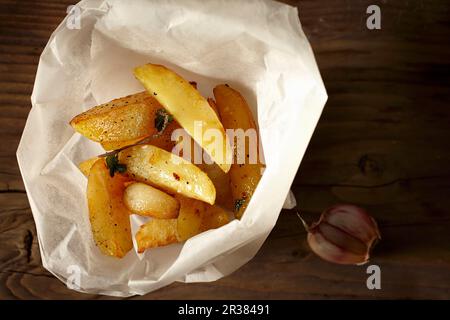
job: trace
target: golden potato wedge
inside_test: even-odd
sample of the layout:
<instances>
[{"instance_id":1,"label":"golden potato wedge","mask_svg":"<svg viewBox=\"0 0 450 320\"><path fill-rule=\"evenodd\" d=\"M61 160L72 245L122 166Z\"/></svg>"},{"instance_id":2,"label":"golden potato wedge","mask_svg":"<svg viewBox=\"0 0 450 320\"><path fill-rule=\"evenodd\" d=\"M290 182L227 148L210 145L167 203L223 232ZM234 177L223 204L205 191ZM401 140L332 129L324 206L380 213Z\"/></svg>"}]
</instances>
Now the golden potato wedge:
<instances>
[{"instance_id":1,"label":"golden potato wedge","mask_svg":"<svg viewBox=\"0 0 450 320\"><path fill-rule=\"evenodd\" d=\"M209 203L214 204L216 195L216 191L214 185L207 175L196 166L182 158L155 146L149 145L139 145L125 149L119 153L119 162L127 166L127 172L132 179L158 187L173 194L177 193Z\"/></svg>"},{"instance_id":2,"label":"golden potato wedge","mask_svg":"<svg viewBox=\"0 0 450 320\"><path fill-rule=\"evenodd\" d=\"M254 192L261 177L261 171L263 167L259 158L259 146L256 142L256 160L254 164L248 163L249 153L249 143L245 143L245 164L238 161L239 152L237 152L235 148L233 164L230 170L231 189L235 208L235 214L237 218L241 218ZM215 99L220 116L226 129L241 129L245 131L249 129L254 129L256 133L256 137L258 137L257 128L254 121L249 107L247 103L240 93L227 85L218 85L213 90ZM236 138L233 145L236 148Z\"/></svg>"},{"instance_id":3,"label":"golden potato wedge","mask_svg":"<svg viewBox=\"0 0 450 320\"><path fill-rule=\"evenodd\" d=\"M139 253L143 253L146 249L164 246L178 242L177 231L177 219L152 219L140 227L139 231L135 235Z\"/></svg>"},{"instance_id":4,"label":"golden potato wedge","mask_svg":"<svg viewBox=\"0 0 450 320\"><path fill-rule=\"evenodd\" d=\"M176 145L176 141L171 141L172 132L177 129L182 127L174 120L172 120L163 131L158 134L151 135L148 143L161 148L167 151L171 152ZM124 147L133 145L141 140L141 138L133 140L125 141L105 141L101 142L102 147L106 150L115 150L120 149ZM156 114L151 117L156 117Z\"/></svg>"},{"instance_id":5,"label":"golden potato wedge","mask_svg":"<svg viewBox=\"0 0 450 320\"><path fill-rule=\"evenodd\" d=\"M206 211L207 204L201 201L189 198L176 196L180 203L180 208L177 225L177 230L178 236L180 241L184 241L200 233L201 232L202 220L203 213Z\"/></svg>"},{"instance_id":6,"label":"golden potato wedge","mask_svg":"<svg viewBox=\"0 0 450 320\"><path fill-rule=\"evenodd\" d=\"M180 202L180 213L177 219L153 219L141 226L136 235L136 239L138 246L138 252L141 253L148 249L167 245L179 242L184 241L204 231L220 227L229 222L229 217L226 211L217 206L213 206L201 201L177 195L176 197Z\"/></svg>"},{"instance_id":7,"label":"golden potato wedge","mask_svg":"<svg viewBox=\"0 0 450 320\"><path fill-rule=\"evenodd\" d=\"M155 135L158 131L155 127L155 119L157 111L163 108L158 101L146 92L141 92L136 94L113 100L110 102L97 106L73 118L70 123L75 130L91 140L101 143L105 150L115 150L135 143L147 137Z\"/></svg>"},{"instance_id":8,"label":"golden potato wedge","mask_svg":"<svg viewBox=\"0 0 450 320\"><path fill-rule=\"evenodd\" d=\"M121 258L133 247L132 240L129 216L130 212L123 202L123 194L126 182L129 180L120 174L116 174L112 178L103 159L99 159L93 165L88 176L87 196L89 211L89 215L94 241L101 251L106 255Z\"/></svg>"},{"instance_id":9,"label":"golden potato wedge","mask_svg":"<svg viewBox=\"0 0 450 320\"><path fill-rule=\"evenodd\" d=\"M180 203L180 210L177 222L177 232L179 241L184 241L198 234L207 230L217 228L229 222L228 215L226 211L217 206L213 206L197 200L180 196L176 196Z\"/></svg>"},{"instance_id":10,"label":"golden potato wedge","mask_svg":"<svg viewBox=\"0 0 450 320\"><path fill-rule=\"evenodd\" d=\"M180 206L178 200L171 196L147 184L136 182L137 183L132 183L126 187L124 194L124 202L128 209L132 212L139 215L152 217L162 219L170 219L177 218Z\"/></svg>"},{"instance_id":11,"label":"golden potato wedge","mask_svg":"<svg viewBox=\"0 0 450 320\"><path fill-rule=\"evenodd\" d=\"M174 72L161 65L147 64L146 65L135 68L134 73L136 77L144 86L148 90L149 94L153 95L175 119L211 157L220 167L224 172L228 172L230 168L232 159L232 155L228 147L224 129L218 117L207 101L190 83ZM215 133L210 137L206 137L202 134L194 134L199 131L199 127L203 133Z\"/></svg>"},{"instance_id":12,"label":"golden potato wedge","mask_svg":"<svg viewBox=\"0 0 450 320\"><path fill-rule=\"evenodd\" d=\"M91 168L95 162L99 159L98 157L94 157L79 163L78 167L83 174L87 177L89 176L89 171L90 173Z\"/></svg>"},{"instance_id":13,"label":"golden potato wedge","mask_svg":"<svg viewBox=\"0 0 450 320\"><path fill-rule=\"evenodd\" d=\"M228 210L233 210L233 203L230 184L229 172L226 173L215 163L210 164L206 163L202 163L197 165L200 169L206 173L213 183L216 189L216 204ZM208 98L207 100L211 107L215 112L220 120L220 116L215 102L213 98ZM194 141L195 148L202 148L197 145ZM190 154L194 154L193 149Z\"/></svg>"},{"instance_id":14,"label":"golden potato wedge","mask_svg":"<svg viewBox=\"0 0 450 320\"><path fill-rule=\"evenodd\" d=\"M208 206L202 217L202 223L200 228L202 232L207 230L214 229L218 228L226 224L230 221L228 212L221 208L215 205L213 206L206 205Z\"/></svg>"},{"instance_id":15,"label":"golden potato wedge","mask_svg":"<svg viewBox=\"0 0 450 320\"><path fill-rule=\"evenodd\" d=\"M224 208L231 211L233 210L233 199L231 191L230 181L230 177L229 173L230 172L226 173L221 170L218 165L214 163L210 164L203 163L198 165L199 168L206 173L213 183L215 187L216 191L216 197L215 204Z\"/></svg>"},{"instance_id":16,"label":"golden potato wedge","mask_svg":"<svg viewBox=\"0 0 450 320\"><path fill-rule=\"evenodd\" d=\"M215 187L216 191L216 198L215 203L220 206L228 210L233 210L233 203L230 184L229 172L225 173L216 163L209 164L204 162L197 165L202 171L206 173L213 183ZM189 142L190 150L190 154L193 158L195 153L201 151L201 147L191 138ZM180 153L180 157L185 157L183 153L184 149L182 149ZM188 145L184 145L184 147L188 148Z\"/></svg>"}]
</instances>

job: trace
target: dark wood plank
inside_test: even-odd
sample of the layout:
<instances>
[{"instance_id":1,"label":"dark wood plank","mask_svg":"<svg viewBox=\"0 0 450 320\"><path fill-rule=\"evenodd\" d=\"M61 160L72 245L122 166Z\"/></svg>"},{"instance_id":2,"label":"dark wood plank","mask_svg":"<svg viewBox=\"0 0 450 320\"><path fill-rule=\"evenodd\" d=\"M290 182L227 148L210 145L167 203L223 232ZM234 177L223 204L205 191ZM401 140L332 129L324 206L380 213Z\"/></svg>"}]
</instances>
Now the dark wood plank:
<instances>
[{"instance_id":1,"label":"dark wood plank","mask_svg":"<svg viewBox=\"0 0 450 320\"><path fill-rule=\"evenodd\" d=\"M430 2L402 0L382 3L382 30L370 31L365 27L365 10L372 1L323 0L284 1L298 7L302 25L311 42L329 94L328 102L293 185L300 209L306 220L315 221L326 206L341 202L355 203L368 209L379 221L383 239L376 248L372 262L380 265L382 272L382 291L367 291L365 268L333 265L322 261L309 252L305 239L305 233L293 211L283 211L275 228L256 257L235 273L216 282L188 285L177 283L137 299L264 298L272 299L327 298L450 298L450 209L450 176L448 140L450 136L450 86L449 3L443 0ZM0 134L2 138L0 155L0 299L109 299L108 297L80 294L68 289L42 267L34 224L16 161L15 153L30 107L30 96L39 57L51 33L61 20L71 2L66 0L38 1L0 0Z\"/></svg>"}]
</instances>

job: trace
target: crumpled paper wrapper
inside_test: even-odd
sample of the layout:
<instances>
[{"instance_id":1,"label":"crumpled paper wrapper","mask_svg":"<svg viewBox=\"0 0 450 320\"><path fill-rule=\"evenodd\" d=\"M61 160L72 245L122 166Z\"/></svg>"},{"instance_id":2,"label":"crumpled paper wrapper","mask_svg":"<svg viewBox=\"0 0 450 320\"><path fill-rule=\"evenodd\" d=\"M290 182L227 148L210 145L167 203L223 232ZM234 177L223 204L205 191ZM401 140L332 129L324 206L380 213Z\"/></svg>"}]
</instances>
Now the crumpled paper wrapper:
<instances>
[{"instance_id":1,"label":"crumpled paper wrapper","mask_svg":"<svg viewBox=\"0 0 450 320\"><path fill-rule=\"evenodd\" d=\"M70 29L67 24L70 14L53 33L41 56L32 97L32 105L17 155L36 225L42 261L45 268L63 281L72 280L70 287L82 292L121 296L145 294L176 281L189 282L215 281L231 273L249 261L257 252L274 226L286 198L288 208L295 204L289 189L327 98L326 92L311 49L302 30L296 8L272 1L204 1L200 0L144 1L84 0L79 5L81 29ZM259 126L266 165L266 169L242 219L233 221L218 229L207 231L183 243L150 250L140 256L134 249L121 260L102 255L94 243L91 233L85 192L88 181L76 167L79 162L104 152L99 145L75 133L68 123L72 117L98 104L144 90L132 73L134 67L149 62L166 65L190 81L196 81L203 96L212 96L212 88L219 83L227 83L241 91L252 107ZM142 218L131 215L133 233L143 222Z\"/></svg>"}]
</instances>

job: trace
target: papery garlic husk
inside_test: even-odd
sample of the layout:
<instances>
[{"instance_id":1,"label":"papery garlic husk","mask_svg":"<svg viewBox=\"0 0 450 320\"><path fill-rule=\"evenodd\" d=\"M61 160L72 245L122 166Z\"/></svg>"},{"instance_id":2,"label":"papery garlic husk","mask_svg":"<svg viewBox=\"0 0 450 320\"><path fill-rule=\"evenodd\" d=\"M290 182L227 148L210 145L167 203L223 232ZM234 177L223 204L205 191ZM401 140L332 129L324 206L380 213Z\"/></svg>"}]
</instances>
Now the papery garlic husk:
<instances>
[{"instance_id":1,"label":"papery garlic husk","mask_svg":"<svg viewBox=\"0 0 450 320\"><path fill-rule=\"evenodd\" d=\"M371 250L376 242L381 239L379 230L376 221L363 209L353 205L347 205L346 204L332 206L323 212L318 222L307 228L308 234L307 240L312 251L325 260L335 263L342 264L365 264L369 259Z\"/></svg>"}]
</instances>

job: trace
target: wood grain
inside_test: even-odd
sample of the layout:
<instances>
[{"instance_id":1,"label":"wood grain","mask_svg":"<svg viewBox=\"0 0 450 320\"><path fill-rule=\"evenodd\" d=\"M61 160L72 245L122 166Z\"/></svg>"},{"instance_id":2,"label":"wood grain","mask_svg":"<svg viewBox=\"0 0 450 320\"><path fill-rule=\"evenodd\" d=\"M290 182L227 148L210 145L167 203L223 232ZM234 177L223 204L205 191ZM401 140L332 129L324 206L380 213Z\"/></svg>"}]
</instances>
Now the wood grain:
<instances>
[{"instance_id":1,"label":"wood grain","mask_svg":"<svg viewBox=\"0 0 450 320\"><path fill-rule=\"evenodd\" d=\"M338 202L353 203L364 207L379 220L383 239L375 250L372 262L378 264L382 271L382 290L371 291L366 288L366 267L348 267L329 264L311 254L305 241L305 234L293 211L283 211L275 228L256 257L237 272L216 282L190 285L177 283L137 299L190 299L213 298L231 299L250 298L258 299L379 298L450 298L450 165L450 125L450 81L449 1L379 1L382 11L382 30L370 31L365 27L366 7L374 1L328 0L285 1L298 8L302 24L314 50L329 96L327 104L296 177L293 187L301 212L308 221L315 221L323 209ZM106 297L82 294L70 290L42 267L34 224L16 160L15 153L30 107L30 98L39 57L51 33L65 15L70 1L38 1L0 0L0 137L0 260L0 299L110 299Z\"/></svg>"}]
</instances>

